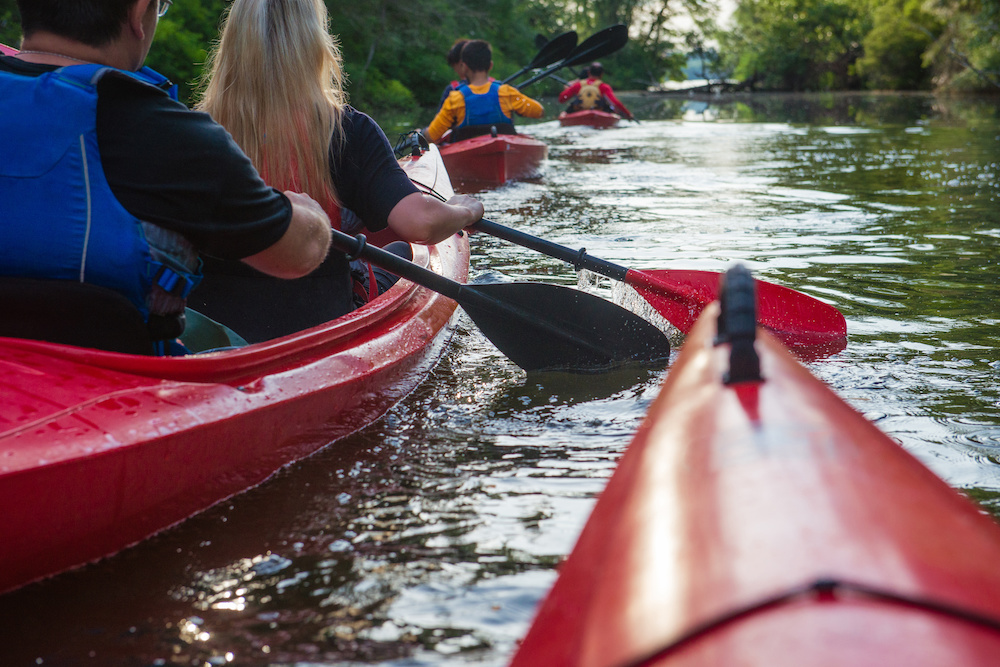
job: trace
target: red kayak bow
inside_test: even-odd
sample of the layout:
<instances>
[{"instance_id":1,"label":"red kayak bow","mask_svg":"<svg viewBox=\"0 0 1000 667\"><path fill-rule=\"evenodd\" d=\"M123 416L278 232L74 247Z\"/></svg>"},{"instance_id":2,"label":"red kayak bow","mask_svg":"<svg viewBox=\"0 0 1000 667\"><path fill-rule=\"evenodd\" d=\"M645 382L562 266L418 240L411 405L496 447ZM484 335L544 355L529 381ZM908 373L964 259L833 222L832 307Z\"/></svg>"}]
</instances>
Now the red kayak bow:
<instances>
[{"instance_id":1,"label":"red kayak bow","mask_svg":"<svg viewBox=\"0 0 1000 667\"><path fill-rule=\"evenodd\" d=\"M728 273L722 303L709 306L693 329L647 416L608 483L513 660L510 667L774 667L993 666L1000 655L1000 531L994 519L949 486L800 365L773 337L754 327L751 293L731 291L733 273Z\"/></svg>"}]
</instances>

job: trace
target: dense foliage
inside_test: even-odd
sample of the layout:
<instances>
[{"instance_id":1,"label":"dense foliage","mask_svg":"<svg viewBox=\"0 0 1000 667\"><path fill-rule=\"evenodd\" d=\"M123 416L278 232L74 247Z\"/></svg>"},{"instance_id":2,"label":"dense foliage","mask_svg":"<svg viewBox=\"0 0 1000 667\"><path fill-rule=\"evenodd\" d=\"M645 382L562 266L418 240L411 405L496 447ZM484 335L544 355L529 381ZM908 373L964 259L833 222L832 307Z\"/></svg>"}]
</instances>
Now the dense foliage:
<instances>
[{"instance_id":1,"label":"dense foliage","mask_svg":"<svg viewBox=\"0 0 1000 667\"><path fill-rule=\"evenodd\" d=\"M731 30L720 35L722 58L733 76L759 89L782 90L828 90L849 88L987 90L1000 92L1000 0L739 0Z\"/></svg>"},{"instance_id":2,"label":"dense foliage","mask_svg":"<svg viewBox=\"0 0 1000 667\"><path fill-rule=\"evenodd\" d=\"M587 0L571 3L558 0L375 0L361 3L328 2L332 27L341 40L352 102L365 109L411 109L436 105L444 85L455 76L443 58L453 41L458 37L488 39L494 46L494 73L501 78L519 69L535 55L537 35L549 38L568 30L577 30L581 40L605 26L620 22L629 24L632 39L623 51L604 60L611 81L620 88L642 87L671 75L679 76L692 31L672 29L667 23L682 14L706 22L712 0ZM229 0L177 0L161 22L147 63L181 84L182 96L189 101L195 96L203 65L213 40L217 38L220 18ZM15 46L20 40L15 0L0 0L0 41ZM539 82L528 92L537 95L560 88L555 82ZM571 77L576 73L562 70L561 75Z\"/></svg>"},{"instance_id":3,"label":"dense foliage","mask_svg":"<svg viewBox=\"0 0 1000 667\"><path fill-rule=\"evenodd\" d=\"M582 39L608 25L625 22L630 28L630 42L619 54L603 59L609 80L618 89L641 88L668 78L681 78L690 55L759 90L830 90L860 88L917 89L925 87L1000 90L1000 0L738 0L729 28L719 32L714 22L720 0L377 0L354 4L329 2L332 27L342 42L351 98L357 106L371 111L400 110L435 107L444 84L454 77L443 56L457 37L488 39L494 45L494 74L501 78L517 70L534 56L538 36L552 37L567 30L576 30ZM181 84L184 100L193 101L204 63L229 0L177 0L160 23L148 63ZM16 46L20 38L15 0L0 0L0 42ZM557 91L561 84L552 79L535 84L528 92L536 96ZM558 75L571 79L576 73L565 69Z\"/></svg>"}]
</instances>

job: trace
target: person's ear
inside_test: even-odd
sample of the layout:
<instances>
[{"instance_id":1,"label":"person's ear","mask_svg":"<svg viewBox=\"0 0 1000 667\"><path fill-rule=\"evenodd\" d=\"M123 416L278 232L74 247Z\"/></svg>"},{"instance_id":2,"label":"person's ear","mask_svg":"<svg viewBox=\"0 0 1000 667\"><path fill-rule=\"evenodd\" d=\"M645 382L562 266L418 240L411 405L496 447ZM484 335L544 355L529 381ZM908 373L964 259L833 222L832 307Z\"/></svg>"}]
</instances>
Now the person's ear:
<instances>
[{"instance_id":1,"label":"person's ear","mask_svg":"<svg viewBox=\"0 0 1000 667\"><path fill-rule=\"evenodd\" d=\"M130 31L133 36L141 41L146 37L145 33L148 27L146 24L148 12L156 12L158 7L159 0L137 0L130 8L127 15L127 20L126 29Z\"/></svg>"}]
</instances>

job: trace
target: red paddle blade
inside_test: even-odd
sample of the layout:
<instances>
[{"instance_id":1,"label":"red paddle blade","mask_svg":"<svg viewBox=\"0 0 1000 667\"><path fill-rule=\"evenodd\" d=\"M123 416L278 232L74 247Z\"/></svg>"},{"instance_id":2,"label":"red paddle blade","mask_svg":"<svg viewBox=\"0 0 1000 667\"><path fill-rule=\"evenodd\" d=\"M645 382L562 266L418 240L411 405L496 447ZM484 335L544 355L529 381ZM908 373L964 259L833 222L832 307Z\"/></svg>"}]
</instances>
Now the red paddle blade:
<instances>
[{"instance_id":1,"label":"red paddle blade","mask_svg":"<svg viewBox=\"0 0 1000 667\"><path fill-rule=\"evenodd\" d=\"M787 345L797 347L838 344L846 344L846 320L836 308L817 299L784 286L756 280L757 322L771 331ZM716 299L721 273L695 270L653 270L647 271L629 270L625 280L660 314L683 333L688 333L704 307Z\"/></svg>"}]
</instances>

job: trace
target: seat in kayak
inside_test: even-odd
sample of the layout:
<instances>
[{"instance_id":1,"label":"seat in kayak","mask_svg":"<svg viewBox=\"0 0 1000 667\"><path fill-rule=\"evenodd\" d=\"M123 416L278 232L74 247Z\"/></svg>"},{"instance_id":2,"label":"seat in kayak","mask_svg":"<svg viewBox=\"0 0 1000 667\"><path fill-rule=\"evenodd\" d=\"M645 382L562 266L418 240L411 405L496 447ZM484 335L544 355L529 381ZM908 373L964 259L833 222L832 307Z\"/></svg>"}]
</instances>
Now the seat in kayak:
<instances>
[{"instance_id":1,"label":"seat in kayak","mask_svg":"<svg viewBox=\"0 0 1000 667\"><path fill-rule=\"evenodd\" d=\"M153 350L150 333L138 309L122 294L100 286L72 281L8 277L2 277L0 281L0 336L37 340L132 354L151 355Z\"/></svg>"}]
</instances>

